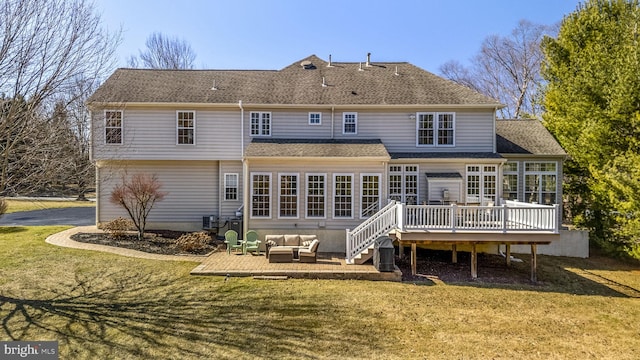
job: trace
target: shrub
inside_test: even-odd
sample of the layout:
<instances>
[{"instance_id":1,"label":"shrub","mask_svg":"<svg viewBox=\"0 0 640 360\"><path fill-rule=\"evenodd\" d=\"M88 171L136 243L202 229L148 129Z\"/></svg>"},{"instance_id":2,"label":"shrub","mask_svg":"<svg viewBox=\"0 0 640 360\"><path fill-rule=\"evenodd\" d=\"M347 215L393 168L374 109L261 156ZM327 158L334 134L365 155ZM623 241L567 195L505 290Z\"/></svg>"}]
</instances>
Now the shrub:
<instances>
[{"instance_id":1,"label":"shrub","mask_svg":"<svg viewBox=\"0 0 640 360\"><path fill-rule=\"evenodd\" d=\"M197 252L205 249L208 244L211 240L210 235L206 232L196 232L192 233L181 235L177 240L174 246L178 248L180 251L189 252Z\"/></svg>"},{"instance_id":2,"label":"shrub","mask_svg":"<svg viewBox=\"0 0 640 360\"><path fill-rule=\"evenodd\" d=\"M100 228L106 232L111 236L115 238L121 237L125 236L127 231L133 230L135 226L132 220L119 217L111 221L101 225Z\"/></svg>"}]
</instances>

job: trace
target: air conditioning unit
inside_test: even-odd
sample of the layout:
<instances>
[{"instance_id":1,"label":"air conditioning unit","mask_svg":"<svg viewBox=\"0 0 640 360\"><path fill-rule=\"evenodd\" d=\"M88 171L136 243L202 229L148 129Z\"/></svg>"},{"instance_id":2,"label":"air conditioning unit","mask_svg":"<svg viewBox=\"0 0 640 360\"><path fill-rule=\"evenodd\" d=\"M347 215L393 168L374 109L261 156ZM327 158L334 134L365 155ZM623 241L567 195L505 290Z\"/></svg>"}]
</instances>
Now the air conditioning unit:
<instances>
[{"instance_id":1,"label":"air conditioning unit","mask_svg":"<svg viewBox=\"0 0 640 360\"><path fill-rule=\"evenodd\" d=\"M203 217L202 228L205 229L210 229L217 228L218 223L218 219L217 216L213 215L208 215L210 216L205 216Z\"/></svg>"}]
</instances>

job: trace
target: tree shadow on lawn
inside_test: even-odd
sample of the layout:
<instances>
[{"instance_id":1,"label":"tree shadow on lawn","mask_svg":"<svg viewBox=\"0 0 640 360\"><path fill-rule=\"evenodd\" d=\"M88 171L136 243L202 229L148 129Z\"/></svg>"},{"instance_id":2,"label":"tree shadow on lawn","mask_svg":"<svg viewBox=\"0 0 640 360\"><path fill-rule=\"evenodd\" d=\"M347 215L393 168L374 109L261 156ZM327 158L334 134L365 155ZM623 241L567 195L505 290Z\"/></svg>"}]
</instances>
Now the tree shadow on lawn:
<instances>
[{"instance_id":1,"label":"tree shadow on lawn","mask_svg":"<svg viewBox=\"0 0 640 360\"><path fill-rule=\"evenodd\" d=\"M531 262L530 255L524 254L513 254L523 262L512 261L510 266L506 266L506 261L501 255L478 253L478 279L472 279L470 275L470 267L471 255L467 252L458 252L458 260L456 264L451 263L451 251L438 251L418 249L417 264L418 275L411 277L410 262L408 257L396 259L403 272L403 281L413 282L426 285L453 284L464 286L483 287L511 289L518 288L534 291L567 293L578 295L592 295L640 298L640 290L634 285L625 284L597 273L600 270L620 270L629 271L629 266L610 259L598 258L586 259L538 255L537 260L537 283L531 283Z\"/></svg>"},{"instance_id":2,"label":"tree shadow on lawn","mask_svg":"<svg viewBox=\"0 0 640 360\"><path fill-rule=\"evenodd\" d=\"M258 299L251 282L231 280L227 282L215 277L179 279L148 274L133 270L114 272L95 272L82 276L76 274L74 284L47 284L54 289L33 287L20 289L18 294L4 291L0 293L0 303L3 338L14 340L28 340L48 338L59 339L64 357L110 354L117 357L170 358L209 358L259 356L267 353L277 357L291 356L313 358L319 350L311 339L319 339L355 351L370 351L370 345L322 332L318 327L331 325L319 324L318 317L310 316L328 310L320 292L317 299L306 299L302 303L294 298L278 297L275 301L265 298Z\"/></svg>"},{"instance_id":3,"label":"tree shadow on lawn","mask_svg":"<svg viewBox=\"0 0 640 360\"><path fill-rule=\"evenodd\" d=\"M23 232L27 231L27 229L23 227L19 226L0 226L0 234L9 234Z\"/></svg>"}]
</instances>

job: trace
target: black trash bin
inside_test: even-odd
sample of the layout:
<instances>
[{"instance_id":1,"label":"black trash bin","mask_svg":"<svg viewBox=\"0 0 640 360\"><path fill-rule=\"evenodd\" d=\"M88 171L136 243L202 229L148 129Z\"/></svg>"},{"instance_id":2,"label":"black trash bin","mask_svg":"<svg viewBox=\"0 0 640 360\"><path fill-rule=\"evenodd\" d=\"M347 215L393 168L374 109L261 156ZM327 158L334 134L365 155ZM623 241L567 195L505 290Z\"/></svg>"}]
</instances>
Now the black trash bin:
<instances>
[{"instance_id":1,"label":"black trash bin","mask_svg":"<svg viewBox=\"0 0 640 360\"><path fill-rule=\"evenodd\" d=\"M374 265L377 270L381 272L393 272L395 269L395 261L394 263L395 250L393 244L393 240L388 236L380 236L375 242L373 259Z\"/></svg>"}]
</instances>

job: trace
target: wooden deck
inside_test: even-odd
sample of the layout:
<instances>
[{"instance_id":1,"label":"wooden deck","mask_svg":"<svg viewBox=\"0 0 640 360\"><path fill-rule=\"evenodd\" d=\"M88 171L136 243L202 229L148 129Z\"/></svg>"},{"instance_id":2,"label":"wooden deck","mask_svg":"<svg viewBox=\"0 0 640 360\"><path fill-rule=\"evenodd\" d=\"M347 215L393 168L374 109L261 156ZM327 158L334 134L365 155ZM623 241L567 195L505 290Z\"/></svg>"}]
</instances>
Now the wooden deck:
<instances>
[{"instance_id":1,"label":"wooden deck","mask_svg":"<svg viewBox=\"0 0 640 360\"><path fill-rule=\"evenodd\" d=\"M328 254L322 253L318 255L317 263L301 263L297 261L290 263L269 263L264 253L258 255L235 253L218 252L210 255L198 266L191 271L191 275L207 275L241 277L276 278L284 277L289 278L324 279L345 279L387 281L401 281L402 274L398 268L393 272L379 272L372 264L356 265L347 265L343 254Z\"/></svg>"},{"instance_id":2,"label":"wooden deck","mask_svg":"<svg viewBox=\"0 0 640 360\"><path fill-rule=\"evenodd\" d=\"M457 263L457 245L471 245L471 278L477 278L477 245L505 245L506 249L506 263L510 266L510 249L511 245L531 245L531 281L535 283L537 279L537 246L549 244L553 241L559 240L560 234L553 232L508 232L502 233L491 231L459 231L455 232L447 231L435 231L416 230L412 231L397 231L392 234L399 243L399 247L400 255L403 255L404 247L411 247L411 262L412 274L416 275L416 254L418 245L429 245L434 244L451 246L452 252L452 262Z\"/></svg>"}]
</instances>

